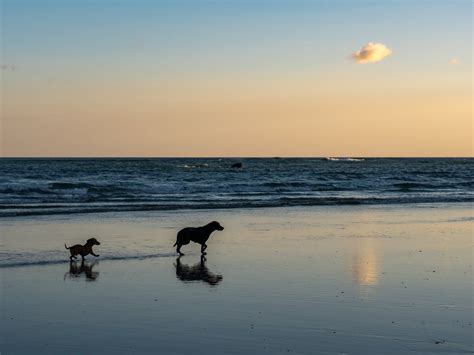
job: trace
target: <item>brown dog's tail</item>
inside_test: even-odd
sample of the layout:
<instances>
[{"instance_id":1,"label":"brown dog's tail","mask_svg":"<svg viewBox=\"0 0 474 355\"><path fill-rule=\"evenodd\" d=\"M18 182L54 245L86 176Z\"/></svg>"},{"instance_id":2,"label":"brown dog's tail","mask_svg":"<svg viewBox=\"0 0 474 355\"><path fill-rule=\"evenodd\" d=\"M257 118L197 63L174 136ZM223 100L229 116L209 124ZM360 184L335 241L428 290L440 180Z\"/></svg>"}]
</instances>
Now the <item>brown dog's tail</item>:
<instances>
[{"instance_id":1,"label":"brown dog's tail","mask_svg":"<svg viewBox=\"0 0 474 355\"><path fill-rule=\"evenodd\" d=\"M64 245L66 249L70 249L69 246L68 248L66 244L64 244Z\"/></svg>"}]
</instances>

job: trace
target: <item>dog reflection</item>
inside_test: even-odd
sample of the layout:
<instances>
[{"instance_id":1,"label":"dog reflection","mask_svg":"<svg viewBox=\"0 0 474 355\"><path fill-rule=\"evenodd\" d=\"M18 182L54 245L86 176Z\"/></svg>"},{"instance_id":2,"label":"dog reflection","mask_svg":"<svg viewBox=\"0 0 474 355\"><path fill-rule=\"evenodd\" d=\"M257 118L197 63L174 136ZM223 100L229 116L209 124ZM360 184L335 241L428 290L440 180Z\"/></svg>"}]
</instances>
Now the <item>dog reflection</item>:
<instances>
[{"instance_id":1,"label":"dog reflection","mask_svg":"<svg viewBox=\"0 0 474 355\"><path fill-rule=\"evenodd\" d=\"M184 282L198 281L202 281L212 286L219 284L223 279L222 275L211 273L205 264L206 260L205 256L201 256L200 262L192 266L181 263L179 256L176 260L176 262L174 265L176 269L176 277Z\"/></svg>"},{"instance_id":2,"label":"dog reflection","mask_svg":"<svg viewBox=\"0 0 474 355\"><path fill-rule=\"evenodd\" d=\"M84 274L86 278L87 281L92 281L96 280L99 274L99 272L93 271L93 267L98 263L95 262L91 263L82 261L79 265L75 262L71 262L69 266L69 271L65 273L64 279L68 276L71 278L80 278L82 274Z\"/></svg>"}]
</instances>

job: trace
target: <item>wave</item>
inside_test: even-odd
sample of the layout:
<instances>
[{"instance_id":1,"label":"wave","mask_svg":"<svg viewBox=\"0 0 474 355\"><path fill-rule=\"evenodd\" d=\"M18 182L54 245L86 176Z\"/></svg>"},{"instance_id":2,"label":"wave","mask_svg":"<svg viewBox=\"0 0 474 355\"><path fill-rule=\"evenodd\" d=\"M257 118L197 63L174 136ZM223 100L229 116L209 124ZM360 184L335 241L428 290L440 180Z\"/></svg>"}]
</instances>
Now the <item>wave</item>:
<instances>
[{"instance_id":1,"label":"wave","mask_svg":"<svg viewBox=\"0 0 474 355\"><path fill-rule=\"evenodd\" d=\"M54 190L55 189L63 190L70 189L81 189L93 187L94 185L87 183L79 183L61 182L55 182L49 184L49 187Z\"/></svg>"},{"instance_id":2,"label":"wave","mask_svg":"<svg viewBox=\"0 0 474 355\"><path fill-rule=\"evenodd\" d=\"M132 204L76 205L30 206L24 205L14 208L6 207L0 208L0 218L28 216L72 214L118 212L163 211L188 210L195 210L263 208L307 206L332 206L357 205L402 204L443 203L459 203L474 202L474 195L449 195L443 196L373 197L326 197L322 198L312 197L282 197L275 199L246 200L236 199L227 199L220 201L189 201L185 203L170 202L165 204L143 203Z\"/></svg>"},{"instance_id":3,"label":"wave","mask_svg":"<svg viewBox=\"0 0 474 355\"><path fill-rule=\"evenodd\" d=\"M181 166L186 169L201 168L208 168L209 166L209 164L205 163L201 163L203 164L190 164L192 165L185 164Z\"/></svg>"},{"instance_id":4,"label":"wave","mask_svg":"<svg viewBox=\"0 0 474 355\"><path fill-rule=\"evenodd\" d=\"M3 263L0 263L0 269L5 268L21 267L34 266L42 266L64 264L69 264L70 262L68 258L62 258L64 259L48 260L16 260ZM112 260L139 260L155 258L176 257L176 253L157 253L153 254L126 255L119 256L121 255L102 256L98 259L86 259L86 262L94 262ZM79 260L75 262L82 262Z\"/></svg>"},{"instance_id":5,"label":"wave","mask_svg":"<svg viewBox=\"0 0 474 355\"><path fill-rule=\"evenodd\" d=\"M304 181L285 181L283 182L266 182L260 185L260 187L267 188L271 188L279 190L280 189L297 192L298 190L294 188L301 188L304 192L305 190L312 191L347 191L348 187L339 186L329 183L315 183Z\"/></svg>"},{"instance_id":6,"label":"wave","mask_svg":"<svg viewBox=\"0 0 474 355\"><path fill-rule=\"evenodd\" d=\"M3 194L12 194L20 196L41 195L46 195L53 194L55 193L51 191L46 188L31 187L25 186L21 186L23 187L8 187L1 189L0 188L0 193Z\"/></svg>"},{"instance_id":7,"label":"wave","mask_svg":"<svg viewBox=\"0 0 474 355\"><path fill-rule=\"evenodd\" d=\"M452 186L450 185L437 185L429 183L422 183L408 182L404 182L402 183L395 183L392 185L400 190L398 191L417 191L430 190L444 188L448 188Z\"/></svg>"},{"instance_id":8,"label":"wave","mask_svg":"<svg viewBox=\"0 0 474 355\"><path fill-rule=\"evenodd\" d=\"M337 161L358 162L365 161L365 159L359 158L339 158L331 157L327 157L323 159L329 161Z\"/></svg>"}]
</instances>

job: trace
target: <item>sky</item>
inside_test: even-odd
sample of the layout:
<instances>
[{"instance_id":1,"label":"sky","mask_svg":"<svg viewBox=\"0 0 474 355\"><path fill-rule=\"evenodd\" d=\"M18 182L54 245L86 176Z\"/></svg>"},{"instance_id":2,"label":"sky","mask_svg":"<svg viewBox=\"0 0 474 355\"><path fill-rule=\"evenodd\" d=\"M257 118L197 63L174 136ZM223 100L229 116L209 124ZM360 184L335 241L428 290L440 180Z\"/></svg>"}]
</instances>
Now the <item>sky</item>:
<instances>
[{"instance_id":1,"label":"sky","mask_svg":"<svg viewBox=\"0 0 474 355\"><path fill-rule=\"evenodd\" d=\"M1 0L1 90L0 155L6 157L133 157L311 156L362 156L366 157L473 156L472 94L472 2L468 0L439 1L273 0L170 0L166 1L72 0Z\"/></svg>"}]
</instances>

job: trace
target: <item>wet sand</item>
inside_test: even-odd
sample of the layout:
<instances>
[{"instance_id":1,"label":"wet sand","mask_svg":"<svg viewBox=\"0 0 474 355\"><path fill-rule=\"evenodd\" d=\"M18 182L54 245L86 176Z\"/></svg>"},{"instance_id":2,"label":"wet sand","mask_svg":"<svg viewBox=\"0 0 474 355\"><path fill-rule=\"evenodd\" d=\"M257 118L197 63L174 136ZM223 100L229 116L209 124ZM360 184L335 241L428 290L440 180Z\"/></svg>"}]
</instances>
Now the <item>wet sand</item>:
<instances>
[{"instance_id":1,"label":"wet sand","mask_svg":"<svg viewBox=\"0 0 474 355\"><path fill-rule=\"evenodd\" d=\"M200 352L225 354L274 353L312 354L316 353L395 354L415 352L434 353L473 353L473 274L472 205L468 204L361 207L329 207L130 213L0 219L2 234L2 303L1 354L40 353L56 354L129 353L191 354ZM211 236L206 259L201 259L197 244L182 247L186 255L178 259L172 247L178 229L185 226L201 225L217 219L226 229ZM94 249L100 258L89 256L85 264L69 264L63 244L83 242L93 235L103 243Z\"/></svg>"}]
</instances>

